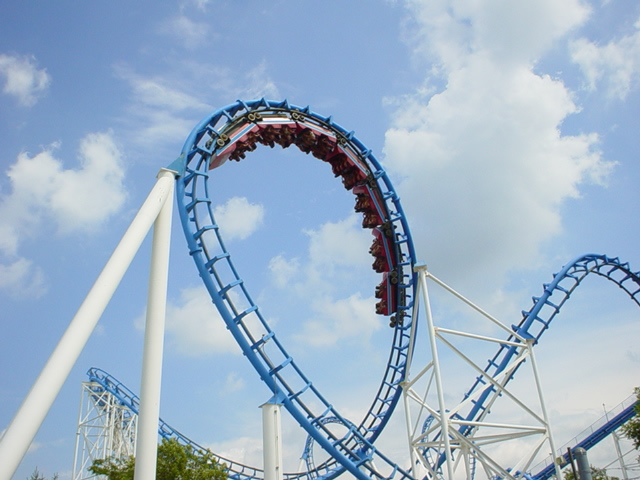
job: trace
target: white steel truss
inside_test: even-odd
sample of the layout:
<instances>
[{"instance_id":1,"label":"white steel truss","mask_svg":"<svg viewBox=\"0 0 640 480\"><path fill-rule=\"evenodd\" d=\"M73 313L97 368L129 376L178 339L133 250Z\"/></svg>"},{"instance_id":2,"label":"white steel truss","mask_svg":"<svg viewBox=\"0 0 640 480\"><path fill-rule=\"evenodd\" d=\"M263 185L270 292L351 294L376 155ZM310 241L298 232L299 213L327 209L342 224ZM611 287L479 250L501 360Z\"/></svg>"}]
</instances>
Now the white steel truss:
<instances>
[{"instance_id":1,"label":"white steel truss","mask_svg":"<svg viewBox=\"0 0 640 480\"><path fill-rule=\"evenodd\" d=\"M158 174L156 183L85 298L11 422L0 439L0 480L8 480L12 478L58 394L121 280L153 225L153 233L143 356L142 380L139 409L140 419L140 431L137 437L137 457L134 479L139 480L155 479L157 450L157 428L159 416L159 405L167 288L172 208L176 171L162 168Z\"/></svg>"},{"instance_id":2,"label":"white steel truss","mask_svg":"<svg viewBox=\"0 0 640 480\"><path fill-rule=\"evenodd\" d=\"M423 263L414 267L418 275L418 284L415 301L422 304L426 318L430 350L425 361L420 363L425 368L414 374L410 366L417 353L414 346L409 353L407 373L402 386L413 476L419 478L454 480L462 479L499 478L514 480L522 478L534 461L547 453L553 459L554 445L533 351L534 340L522 336L487 313L431 274ZM475 320L473 324L481 333L471 333L438 326L434 322L426 280L432 281L476 312L482 320ZM500 374L492 377L467 353L478 345L515 348L515 353ZM447 389L447 379L463 368L472 372L480 383L478 388L457 404L451 404L452 400L458 399L457 393ZM528 381L535 386L535 392L526 394L528 401L506 387L512 375L526 361L530 368ZM510 403L509 416L514 421L488 421L487 416L498 399ZM440 355L447 355L447 366L455 359L461 367L454 371L443 372ZM410 346L415 344L418 308L414 308ZM483 407L470 419L466 415L478 401ZM495 338L486 332L493 333L497 330L511 340ZM510 456L511 468L503 467L506 451ZM556 462L556 478L562 478ZM517 376L527 375L520 369ZM515 449L518 458L513 462ZM505 442L514 442L508 447Z\"/></svg>"},{"instance_id":3,"label":"white steel truss","mask_svg":"<svg viewBox=\"0 0 640 480\"><path fill-rule=\"evenodd\" d=\"M96 478L88 470L95 460L108 458L123 459L131 456L135 456L138 416L125 406L113 395L96 382L83 382L78 427L76 435L76 448L74 457L73 480L82 480Z\"/></svg>"}]
</instances>

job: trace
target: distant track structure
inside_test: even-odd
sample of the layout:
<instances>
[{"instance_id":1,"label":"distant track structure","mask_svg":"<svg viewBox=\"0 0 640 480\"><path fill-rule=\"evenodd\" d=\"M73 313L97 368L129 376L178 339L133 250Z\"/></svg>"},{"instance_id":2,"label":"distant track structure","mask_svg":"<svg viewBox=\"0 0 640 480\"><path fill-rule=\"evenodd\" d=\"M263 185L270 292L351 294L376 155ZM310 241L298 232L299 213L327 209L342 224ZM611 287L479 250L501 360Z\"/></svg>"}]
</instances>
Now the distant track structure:
<instances>
[{"instance_id":1,"label":"distant track structure","mask_svg":"<svg viewBox=\"0 0 640 480\"><path fill-rule=\"evenodd\" d=\"M44 417L121 277L153 224L152 277L150 281L147 326L164 317L171 210L167 207L175 189L176 202L189 253L217 311L243 353L266 386L272 402L281 405L309 436L303 448L304 470L283 474L283 479L333 479L345 473L357 479L474 479L478 475L516 480L532 474L533 462L545 452L553 458L555 449L537 370L533 349L578 286L590 274L615 283L640 307L640 275L617 258L598 254L580 255L565 265L543 289L517 323L503 324L436 277L418 259L401 201L381 163L356 135L328 117L283 101L237 101L206 116L190 133L178 158L160 172L156 185L95 284L0 443L0 480L17 467L16 457L24 454L39 425L34 417ZM361 419L348 419L323 395L290 354L250 294L234 263L214 214L216 190L209 180L224 164L242 160L260 146L287 148L293 146L325 163L354 197L354 210L362 215L362 228L371 232L372 268L380 275L378 284L371 289L377 301L374 314L386 317L390 327L390 351L378 389ZM89 454L76 457L77 475L82 475L91 459L106 454L130 455L135 447L131 440L144 422L145 442L154 441L157 413L140 403L137 396L108 373L92 368L84 388L87 409L80 413L78 441ZM437 321L431 311L428 285L437 286L474 310L498 335L456 330ZM475 379L458 404L446 402L439 352L446 348L474 372ZM376 443L401 402L404 408L410 454L409 465L386 455ZM142 391L158 396L161 359L153 342L163 333L156 328L146 328ZM532 440L515 465L501 465L490 450L497 444L518 439ZM512 401L528 419L526 424L491 422L490 412L498 408L498 399ZM222 457L231 478L238 480L263 480L265 471ZM510 392L510 383L517 371L520 377L530 373L536 406ZM477 362L455 343L457 338L490 345L496 353ZM198 450L203 448L161 420L157 431L164 438L176 438ZM316 463L311 447L319 444L329 459ZM426 329L429 345L418 344L418 324ZM431 358L418 370L413 359L423 353ZM149 448L140 448L145 460L137 463L153 466ZM335 424L340 424L342 433L336 433Z\"/></svg>"},{"instance_id":2,"label":"distant track structure","mask_svg":"<svg viewBox=\"0 0 640 480\"><path fill-rule=\"evenodd\" d=\"M408 224L398 197L386 173L371 151L350 131L337 124L333 119L288 103L262 100L247 102L239 101L214 112L199 123L190 134L177 161L169 167L178 171L176 183L177 203L190 254L218 311L245 355L274 396L308 434L310 441L319 444L329 455L328 461L315 466L308 445L302 455L307 457L307 472L285 473L285 478L334 478L347 471L357 478L421 478L415 465L401 466L385 455L374 445L407 388L419 301L419 268ZM381 283L375 288L377 314L388 316L392 329L390 354L379 389L364 417L358 420L344 418L304 374L262 315L235 267L213 213L215 192L207 180L226 162L240 161L260 146L287 148L292 145L330 165L333 175L340 178L345 189L355 195L355 210L363 215L362 227L372 231L373 239L370 251L374 258L373 268L381 274ZM423 464L428 476L442 476L447 458L461 458L467 439L473 442L496 399L505 394L506 385L526 360L525 344L535 345L573 292L587 275L593 274L614 282L639 305L640 277L625 263L606 255L588 254L574 259L556 273L518 323L510 328L511 333L488 361L454 412L447 419L431 415L425 419L421 437L413 447L417 457L411 461ZM233 478L252 480L263 477L260 469L222 458ZM119 384L106 373L92 369L90 378L105 388L118 392ZM159 432L164 437L175 437L192 445L189 439L161 421ZM332 422L347 426L345 436L338 436L326 426ZM497 467L496 472L517 476ZM443 436L443 426L451 426L450 430ZM472 469L470 475L475 475L475 458Z\"/></svg>"}]
</instances>

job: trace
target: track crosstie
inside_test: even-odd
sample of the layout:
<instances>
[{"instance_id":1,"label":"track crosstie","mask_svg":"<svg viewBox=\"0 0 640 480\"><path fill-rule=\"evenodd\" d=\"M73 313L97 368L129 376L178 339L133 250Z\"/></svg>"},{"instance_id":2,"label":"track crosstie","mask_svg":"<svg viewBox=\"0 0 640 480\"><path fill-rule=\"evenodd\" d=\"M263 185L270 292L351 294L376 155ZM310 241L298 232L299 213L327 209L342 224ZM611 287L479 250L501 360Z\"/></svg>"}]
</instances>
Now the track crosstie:
<instances>
[{"instance_id":1,"label":"track crosstie","mask_svg":"<svg viewBox=\"0 0 640 480\"><path fill-rule=\"evenodd\" d=\"M274 400L282 404L309 435L304 454L308 455L311 443L316 442L329 454L329 460L319 465L307 458L308 472L284 473L286 480L301 478L333 478L346 471L358 478L413 478L410 468L404 469L374 446L398 402L408 366L411 324L416 303L416 256L408 225L397 195L379 162L354 134L335 123L331 117L320 116L309 109L263 99L249 102L238 101L213 113L196 126L187 139L180 156L169 168L178 171L176 194L179 212L191 255L215 306L243 352L272 393ZM372 230L373 240L370 252L374 256L373 268L381 274L381 283L375 288L377 314L388 316L392 332L391 350L379 389L364 417L358 422L343 417L304 374L263 317L234 266L213 214L213 193L206 179L227 161L239 161L260 145L288 147L293 146L330 164L334 175L341 178L344 187L355 195L355 209L363 214L363 227ZM536 344L573 292L587 275L594 274L616 283L640 306L640 275L616 258L595 254L578 256L556 273L513 328L518 338L533 339ZM463 398L475 397L466 411L455 414L470 423L483 420L500 394L485 380L503 373L516 354L516 347L501 345ZM93 368L88 375L137 411L137 398L105 372ZM253 480L263 478L262 470L223 458L219 459L228 465L230 478ZM174 437L197 448L202 448L161 420L159 431L164 438ZM436 472L445 461L445 451L423 451ZM347 433L339 437L327 426L336 423L342 425ZM466 436L473 436L475 428L467 426L460 430ZM504 380L505 384L514 376L517 367ZM516 335L507 339L517 343Z\"/></svg>"},{"instance_id":2,"label":"track crosstie","mask_svg":"<svg viewBox=\"0 0 640 480\"><path fill-rule=\"evenodd\" d=\"M406 361L415 284L415 254L408 226L398 197L379 162L351 131L347 131L328 117L320 116L309 109L263 99L247 103L239 101L215 112L196 126L186 141L178 162L180 175L176 189L178 208L190 251L212 300L241 349L275 397L318 444L329 453L331 459L318 467L310 475L330 478L348 470L356 477L365 478L380 475L371 465L372 460L385 465L395 478L408 475L373 446L390 417L399 399ZM329 164L335 176L340 177L345 188L355 194L355 209L363 214L363 228L371 229L373 239L370 251L374 258L373 268L381 274L381 282L375 289L377 314L388 315L393 332L390 356L380 387L367 412L359 422L348 421L341 415L304 374L267 323L235 268L213 215L211 192L206 180L226 161L239 161L261 144L286 148L293 146ZM336 437L327 426L327 417L350 426L344 436Z\"/></svg>"}]
</instances>

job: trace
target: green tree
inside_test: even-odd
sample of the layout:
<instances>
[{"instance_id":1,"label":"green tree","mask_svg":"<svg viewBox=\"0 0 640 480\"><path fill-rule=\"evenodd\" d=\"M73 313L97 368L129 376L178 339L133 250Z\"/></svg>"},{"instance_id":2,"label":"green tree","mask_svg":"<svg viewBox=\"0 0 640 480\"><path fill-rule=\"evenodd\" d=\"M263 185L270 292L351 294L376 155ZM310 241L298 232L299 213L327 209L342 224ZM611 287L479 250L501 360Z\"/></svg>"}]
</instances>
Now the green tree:
<instances>
[{"instance_id":1,"label":"green tree","mask_svg":"<svg viewBox=\"0 0 640 480\"><path fill-rule=\"evenodd\" d=\"M188 445L182 445L175 439L164 439L158 447L156 480L225 480L227 476L225 466L218 463L210 451L199 451ZM132 480L134 476L135 462L135 457L129 457L125 459L103 459L95 460L89 470L96 475L104 475L110 480Z\"/></svg>"},{"instance_id":2,"label":"green tree","mask_svg":"<svg viewBox=\"0 0 640 480\"><path fill-rule=\"evenodd\" d=\"M640 448L640 387L635 387L634 392L638 401L634 408L635 416L626 423L621 427L623 433L628 439L632 440L635 448L638 449Z\"/></svg>"},{"instance_id":3,"label":"green tree","mask_svg":"<svg viewBox=\"0 0 640 480\"><path fill-rule=\"evenodd\" d=\"M602 468L598 468L591 465L591 474L593 480L619 480L619 478L617 477L607 475L606 469ZM563 476L563 480L575 480L573 472L571 468L565 469L565 471Z\"/></svg>"},{"instance_id":4,"label":"green tree","mask_svg":"<svg viewBox=\"0 0 640 480\"><path fill-rule=\"evenodd\" d=\"M37 467L36 467L34 471L28 479L29 480L46 480L44 476L40 473ZM52 480L56 480L58 479L58 475L57 473L53 475Z\"/></svg>"}]
</instances>

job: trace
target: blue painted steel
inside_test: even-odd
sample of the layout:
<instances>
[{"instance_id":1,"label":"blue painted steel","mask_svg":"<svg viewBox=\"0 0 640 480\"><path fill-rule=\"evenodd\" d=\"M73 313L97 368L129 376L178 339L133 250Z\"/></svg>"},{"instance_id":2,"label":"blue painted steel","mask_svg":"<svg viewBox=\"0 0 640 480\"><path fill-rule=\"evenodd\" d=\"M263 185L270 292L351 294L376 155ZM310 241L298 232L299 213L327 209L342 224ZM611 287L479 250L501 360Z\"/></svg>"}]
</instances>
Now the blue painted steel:
<instances>
[{"instance_id":1,"label":"blue painted steel","mask_svg":"<svg viewBox=\"0 0 640 480\"><path fill-rule=\"evenodd\" d=\"M581 448L588 450L593 447L636 415L635 408L639 403L630 405L617 415L584 439L576 444L573 448ZM538 473L532 476L537 480L546 480L555 475L555 469L552 463ZM563 457L566 465L569 461L569 454L564 452Z\"/></svg>"},{"instance_id":2,"label":"blue painted steel","mask_svg":"<svg viewBox=\"0 0 640 480\"><path fill-rule=\"evenodd\" d=\"M596 254L586 254L575 258L554 275L551 283L543 285L544 289L541 297L533 297L533 306L527 311L522 312L523 316L519 324L513 326L514 331L526 338L533 338L537 343L552 321L573 292L588 274L595 274L613 282L625 291L636 304L640 305L640 273L631 271L628 263L623 263L617 258ZM476 422L488 413L488 406L497 394L494 387L486 384L482 377L478 377L466 394L465 400L479 389L485 389L481 395L475 400L467 413L460 413L457 418ZM506 369L516 354L516 347L501 345L497 352L489 361L484 371L488 377L494 378ZM435 468L439 468L447 460L443 451L438 452ZM474 428L464 425L459 431L466 435L472 434ZM517 367L508 376L504 382L510 381L516 373ZM516 338L512 336L508 340L516 342ZM428 452L432 458L433 452Z\"/></svg>"},{"instance_id":3,"label":"blue painted steel","mask_svg":"<svg viewBox=\"0 0 640 480\"><path fill-rule=\"evenodd\" d=\"M101 369L95 368L91 368L87 373L90 382L97 384L98 386L93 387L97 395L101 389L110 393L119 401L117 402L129 409L132 413L137 415L139 412L139 397L114 377ZM236 480L258 480L264 478L263 471L214 454L219 463L226 465L227 471L229 478ZM158 432L161 437L167 439L176 439L182 444L191 446L196 451L206 451L207 449L193 441L169 425L162 419L159 420ZM285 474L284 480L295 480L301 477L298 475Z\"/></svg>"},{"instance_id":4,"label":"blue painted steel","mask_svg":"<svg viewBox=\"0 0 640 480\"><path fill-rule=\"evenodd\" d=\"M416 276L413 271L415 253L407 222L399 200L385 172L370 151L354 135L334 122L331 117L322 117L309 109L263 99L249 102L238 101L213 113L198 124L187 138L180 157L184 159L184 174L177 179L176 194L180 216L190 252L214 304L245 355L273 394L283 399L282 404L309 434L332 458L309 475L313 477L332 478L347 470L357 478L364 479L378 475L371 467L371 460L386 467L394 478L411 477L372 445L388 421L401 395L400 382L404 379L409 341ZM346 419L327 401L298 367L261 314L232 263L213 215L212 198L207 181L211 162L219 160L217 154L226 148L234 135L239 136L250 129L250 123L284 118L307 127L326 131L353 155L358 165L366 170L368 184L374 187L384 202L387 216L384 220L391 226L397 262L398 280L396 286L399 300L397 316L391 322L394 326L391 350L380 388L364 418L358 423ZM338 438L325 426L324 418L335 418L344 425L355 424L357 428L349 430L345 436ZM311 405L321 405L320 411Z\"/></svg>"},{"instance_id":5,"label":"blue painted steel","mask_svg":"<svg viewBox=\"0 0 640 480\"><path fill-rule=\"evenodd\" d=\"M533 297L533 306L527 311L523 312L523 318L518 327L520 331L526 332L538 341L544 331L548 329L551 321L558 313L571 294L588 274L594 274L612 281L625 291L636 304L640 305L640 278L638 274L631 271L627 263L622 263L616 258L593 254L578 257L563 267L561 271L554 275L552 283L544 285L544 293L539 297ZM88 373L90 380L99 383L101 387L115 395L121 403L137 415L139 400L128 388L104 371L92 368ZM576 445L586 449L589 449L633 416L633 404ZM261 470L235 462L229 459L218 457L220 461L228 466L230 478L241 480L257 480L263 478ZM329 478L336 475L336 467L329 462L316 467L312 473L297 473L285 474L285 480L295 480L299 478ZM201 451L201 447L161 420L159 426L159 434L165 438L176 438L183 442ZM485 371L490 372L495 376L499 373L497 366L505 364L501 359L505 354L502 347L495 356L491 358ZM422 453L429 460L441 466L441 453L428 449ZM474 408L465 418L478 418L486 412L481 404L474 404ZM346 422L344 418L325 415L317 421L322 424ZM545 480L554 474L552 465L532 477L538 480ZM477 381L469 391L469 396L481 383ZM551 302L554 293L558 293L561 299ZM397 469L398 475L407 476L406 472ZM304 451L308 454L310 448L308 441ZM362 445L356 444L355 450L359 452ZM473 432L466 430L467 436ZM543 311L545 304L549 309ZM529 473L524 477L531 478Z\"/></svg>"},{"instance_id":6,"label":"blue painted steel","mask_svg":"<svg viewBox=\"0 0 640 480\"><path fill-rule=\"evenodd\" d=\"M216 307L236 341L264 382L315 442L330 454L331 459L306 474L287 474L285 478L333 478L347 470L358 479L379 476L368 463L386 464L391 473L388 478L411 478L410 473L403 470L373 446L397 405L401 393L400 382L404 379L417 280L413 270L416 260L413 243L400 201L381 165L353 133L335 123L331 117L323 117L306 108L290 105L287 101L277 102L262 99L248 102L238 101L214 112L199 123L188 136L180 156L168 167L179 172L176 188L178 208L190 253ZM252 129L250 123L260 123L264 117L279 116L317 128L326 130L351 151L368 174L367 183L379 193L387 214L385 219L392 227L399 276L397 284L398 316L392 319L393 335L390 354L380 387L368 411L359 423L344 418L320 393L298 367L264 319L257 305L253 302L232 262L214 218L209 184L210 162L231 142L226 133L239 135ZM577 257L555 275L540 297L533 297L534 304L514 329L520 336L538 341L566 300L587 274L594 273L615 282L639 304L640 278L616 258L593 254ZM479 376L464 398L484 389L468 411L456 414L458 418L473 421L483 418L497 393ZM493 378L505 370L516 354L515 347L502 345L485 367L485 375ZM233 478L259 479L262 471L224 459L226 463L237 466ZM357 426L338 439L325 425L332 422ZM424 453L436 470L445 462L444 452L426 449ZM165 435L176 435L184 441L193 443L170 428ZM259 332L253 331L249 319L258 320ZM460 429L463 434L472 435L473 426ZM313 410L310 405L321 405L320 411ZM108 387L121 394L121 389ZM137 404L129 407L137 412ZM513 378L515 369L506 380Z\"/></svg>"}]
</instances>

